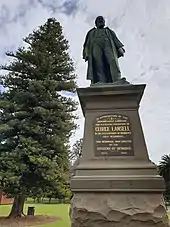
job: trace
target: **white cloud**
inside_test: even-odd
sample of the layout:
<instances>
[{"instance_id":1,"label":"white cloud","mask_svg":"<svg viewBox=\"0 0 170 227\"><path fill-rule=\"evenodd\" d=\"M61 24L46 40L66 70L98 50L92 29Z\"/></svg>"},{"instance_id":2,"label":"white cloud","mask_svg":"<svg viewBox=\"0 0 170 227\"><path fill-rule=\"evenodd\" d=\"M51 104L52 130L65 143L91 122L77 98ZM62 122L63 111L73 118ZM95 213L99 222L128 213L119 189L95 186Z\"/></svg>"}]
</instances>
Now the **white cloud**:
<instances>
[{"instance_id":1,"label":"white cloud","mask_svg":"<svg viewBox=\"0 0 170 227\"><path fill-rule=\"evenodd\" d=\"M47 17L54 16L59 20L64 28L64 32L70 43L70 51L75 63L78 76L78 84L81 86L86 86L90 83L86 79L86 65L82 59L82 46L87 30L94 26L94 20L96 16L103 15L106 19L108 26L114 30L125 45L126 49L126 54L125 58L120 60L120 65L122 70L122 74L130 81L137 83L146 83L147 87L141 106L140 112L148 148L151 159L157 162L164 153L169 153L170 119L170 94L169 90L170 84L170 53L169 36L170 10L170 0L110 0L105 1L89 0L79 0L78 11L74 16L68 16L58 11L59 1L55 1L55 14L49 7L45 7L38 1L24 1L26 9L25 14L13 22L6 23L0 28L2 32L0 38L0 52L1 56L6 48L19 45L24 37L36 27L44 23ZM9 0L1 0L0 7L4 4L8 9L8 18L15 18L18 14L20 7L23 2L22 0L13 1ZM83 130L83 118L80 108L78 113L82 116L79 121L81 129L77 131L73 141L82 136ZM42 0L45 3L54 3L53 1ZM32 6L28 4L30 2L35 3ZM1 63L5 59L1 57Z\"/></svg>"}]
</instances>

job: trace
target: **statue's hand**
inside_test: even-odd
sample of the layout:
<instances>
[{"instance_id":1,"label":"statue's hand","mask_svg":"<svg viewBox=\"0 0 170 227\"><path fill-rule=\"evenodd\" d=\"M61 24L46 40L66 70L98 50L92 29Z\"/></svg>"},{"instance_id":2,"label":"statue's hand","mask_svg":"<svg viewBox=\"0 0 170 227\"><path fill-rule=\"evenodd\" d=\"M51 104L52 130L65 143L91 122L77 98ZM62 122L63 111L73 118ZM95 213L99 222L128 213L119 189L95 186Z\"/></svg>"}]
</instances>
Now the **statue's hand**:
<instances>
[{"instance_id":1,"label":"statue's hand","mask_svg":"<svg viewBox=\"0 0 170 227\"><path fill-rule=\"evenodd\" d=\"M86 49L84 47L83 52L82 56L83 54L83 59L86 61L84 62L88 61L88 55Z\"/></svg>"},{"instance_id":2,"label":"statue's hand","mask_svg":"<svg viewBox=\"0 0 170 227\"><path fill-rule=\"evenodd\" d=\"M84 58L86 63L87 60L88 62L88 56L87 56Z\"/></svg>"},{"instance_id":3,"label":"statue's hand","mask_svg":"<svg viewBox=\"0 0 170 227\"><path fill-rule=\"evenodd\" d=\"M124 56L125 50L122 46L120 49L119 47L119 51L118 49L120 56Z\"/></svg>"}]
</instances>

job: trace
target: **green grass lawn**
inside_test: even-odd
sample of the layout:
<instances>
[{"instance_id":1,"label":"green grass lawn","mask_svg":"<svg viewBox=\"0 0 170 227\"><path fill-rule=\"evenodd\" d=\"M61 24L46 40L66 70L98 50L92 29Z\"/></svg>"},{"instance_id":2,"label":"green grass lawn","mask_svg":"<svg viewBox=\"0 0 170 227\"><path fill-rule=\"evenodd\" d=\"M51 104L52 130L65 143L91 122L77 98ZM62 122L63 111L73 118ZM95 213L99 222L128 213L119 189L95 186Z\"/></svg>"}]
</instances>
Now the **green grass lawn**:
<instances>
[{"instance_id":1,"label":"green grass lawn","mask_svg":"<svg viewBox=\"0 0 170 227\"><path fill-rule=\"evenodd\" d=\"M55 216L60 218L61 219L56 222L50 223L49 224L41 225L41 227L70 227L68 212L69 214L69 206L66 204L30 204L26 204L25 207L25 214L27 210L28 205L29 206L35 206L36 214L39 215L46 215ZM0 205L0 216L7 216L10 210L11 205Z\"/></svg>"}]
</instances>

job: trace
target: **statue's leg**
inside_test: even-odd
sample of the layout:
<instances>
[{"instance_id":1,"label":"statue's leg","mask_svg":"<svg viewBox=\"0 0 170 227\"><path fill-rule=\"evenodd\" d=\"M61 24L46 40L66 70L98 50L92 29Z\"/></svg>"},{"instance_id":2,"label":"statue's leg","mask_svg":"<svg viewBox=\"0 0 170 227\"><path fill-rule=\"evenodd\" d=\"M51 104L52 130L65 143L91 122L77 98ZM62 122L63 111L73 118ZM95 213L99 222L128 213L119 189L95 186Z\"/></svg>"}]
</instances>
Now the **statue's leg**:
<instances>
[{"instance_id":1,"label":"statue's leg","mask_svg":"<svg viewBox=\"0 0 170 227\"><path fill-rule=\"evenodd\" d=\"M94 44L92 53L93 57L94 66L97 77L96 80L97 82L106 83L107 79L106 81L106 77L104 69L103 54L101 46L97 44Z\"/></svg>"},{"instance_id":2,"label":"statue's leg","mask_svg":"<svg viewBox=\"0 0 170 227\"><path fill-rule=\"evenodd\" d=\"M105 51L104 51L106 59L110 68L110 72L112 80L112 82L115 82L119 80L120 78L121 80L121 74L118 63L118 59L115 59L113 52L110 46L111 45L106 45L105 47Z\"/></svg>"}]
</instances>

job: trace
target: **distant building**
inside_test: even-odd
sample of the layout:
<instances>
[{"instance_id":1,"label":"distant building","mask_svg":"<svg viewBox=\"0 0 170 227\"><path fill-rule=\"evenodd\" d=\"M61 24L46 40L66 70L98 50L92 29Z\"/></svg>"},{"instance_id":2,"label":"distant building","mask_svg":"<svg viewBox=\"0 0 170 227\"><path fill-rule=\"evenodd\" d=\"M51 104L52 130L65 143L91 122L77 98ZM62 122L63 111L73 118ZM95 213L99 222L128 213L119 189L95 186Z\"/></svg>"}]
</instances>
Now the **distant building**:
<instances>
[{"instance_id":1,"label":"distant building","mask_svg":"<svg viewBox=\"0 0 170 227\"><path fill-rule=\"evenodd\" d=\"M1 194L0 192L0 205L5 204L13 204L13 198L8 198L6 194L2 192Z\"/></svg>"}]
</instances>

